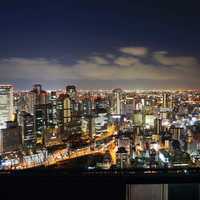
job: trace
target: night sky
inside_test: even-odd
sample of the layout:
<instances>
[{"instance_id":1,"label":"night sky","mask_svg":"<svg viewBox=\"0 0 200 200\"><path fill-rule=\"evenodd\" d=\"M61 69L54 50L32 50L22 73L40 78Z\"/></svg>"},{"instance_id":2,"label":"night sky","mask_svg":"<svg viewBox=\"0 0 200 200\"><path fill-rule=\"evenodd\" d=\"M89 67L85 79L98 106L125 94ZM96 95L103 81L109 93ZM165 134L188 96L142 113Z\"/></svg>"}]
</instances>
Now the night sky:
<instances>
[{"instance_id":1,"label":"night sky","mask_svg":"<svg viewBox=\"0 0 200 200\"><path fill-rule=\"evenodd\" d=\"M75 84L79 88L83 89L114 88L120 87L126 89L156 89L161 88L165 89L184 88L199 88L200 82L200 21L199 6L192 1L140 1L115 1L110 0L104 1L89 1L35 0L6 0L0 2L0 83L11 83L20 89L29 89L35 83L42 83L46 89L57 88L63 88L68 84Z\"/></svg>"}]
</instances>

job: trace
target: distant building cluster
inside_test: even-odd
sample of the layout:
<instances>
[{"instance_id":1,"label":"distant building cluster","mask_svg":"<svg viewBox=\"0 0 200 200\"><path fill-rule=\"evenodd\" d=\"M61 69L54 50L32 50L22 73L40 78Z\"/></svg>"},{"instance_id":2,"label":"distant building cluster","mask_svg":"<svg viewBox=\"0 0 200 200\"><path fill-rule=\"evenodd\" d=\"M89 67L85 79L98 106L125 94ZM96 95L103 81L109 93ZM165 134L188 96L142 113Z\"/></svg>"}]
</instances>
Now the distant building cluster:
<instances>
[{"instance_id":1,"label":"distant building cluster","mask_svg":"<svg viewBox=\"0 0 200 200\"><path fill-rule=\"evenodd\" d=\"M30 91L14 91L13 85L0 85L0 151L2 163L9 160L18 160L16 163L26 158L27 162L31 156L37 158L45 159L53 150L60 148L67 149L68 157L72 151L90 148L92 152L106 152L105 156L101 164L98 160L96 167L109 168L147 168L189 166L199 166L200 162L200 91L125 91L119 88L109 91L100 90L94 91L85 91L79 90L73 85L69 85L63 90L45 91L40 84L35 84ZM39 155L41 152L47 152L44 154Z\"/></svg>"}]
</instances>

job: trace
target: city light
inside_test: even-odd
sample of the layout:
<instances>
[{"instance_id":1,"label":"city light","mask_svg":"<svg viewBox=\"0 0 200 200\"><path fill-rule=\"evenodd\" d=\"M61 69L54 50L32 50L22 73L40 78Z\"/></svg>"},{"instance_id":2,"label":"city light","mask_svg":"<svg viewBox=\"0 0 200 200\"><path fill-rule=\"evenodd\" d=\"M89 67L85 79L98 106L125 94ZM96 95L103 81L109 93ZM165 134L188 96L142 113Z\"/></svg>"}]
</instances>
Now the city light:
<instances>
[{"instance_id":1,"label":"city light","mask_svg":"<svg viewBox=\"0 0 200 200\"><path fill-rule=\"evenodd\" d=\"M71 85L67 86L65 91L45 91L40 84L35 84L32 90L16 92L10 87L2 85L2 97L0 93L0 102L4 102L4 106L7 116L0 114L0 120L5 124L0 133L0 137L1 143L0 147L1 159L0 166L2 170L13 169L11 170L20 169L36 168L42 166L47 167L75 159L90 156L94 157L98 156L102 157L101 161L96 162L95 166L89 166L85 163L87 169L91 171L100 168L107 170L114 167L121 169L146 168L153 167L155 168L170 167L200 166L200 145L197 137L200 129L200 122L197 117L191 117L193 112L197 113L198 100L191 90L183 93L176 91L167 92L159 91L124 91L118 88L108 92L103 90L99 91L94 91L89 96L87 91L78 90L75 86ZM6 101L2 101L8 98L14 102ZM190 97L190 101L181 100ZM11 116L10 120L3 121Z\"/></svg>"}]
</instances>

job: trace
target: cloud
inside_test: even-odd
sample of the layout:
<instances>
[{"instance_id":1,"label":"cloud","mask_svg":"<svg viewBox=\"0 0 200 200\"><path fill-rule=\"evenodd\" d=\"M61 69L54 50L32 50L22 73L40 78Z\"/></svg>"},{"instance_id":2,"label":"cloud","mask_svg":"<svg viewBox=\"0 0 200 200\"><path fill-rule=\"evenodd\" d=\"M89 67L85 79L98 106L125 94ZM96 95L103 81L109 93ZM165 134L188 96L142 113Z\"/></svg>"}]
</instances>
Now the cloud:
<instances>
[{"instance_id":1,"label":"cloud","mask_svg":"<svg viewBox=\"0 0 200 200\"><path fill-rule=\"evenodd\" d=\"M114 60L114 63L121 66L128 66L133 65L137 63L139 63L139 59L132 57L126 57L120 56L122 57L118 57L118 58Z\"/></svg>"},{"instance_id":2,"label":"cloud","mask_svg":"<svg viewBox=\"0 0 200 200\"><path fill-rule=\"evenodd\" d=\"M109 64L108 60L105 59L105 58L98 56L92 56L94 57L90 57L90 58L92 62L97 64L104 65Z\"/></svg>"},{"instance_id":3,"label":"cloud","mask_svg":"<svg viewBox=\"0 0 200 200\"><path fill-rule=\"evenodd\" d=\"M78 81L82 84L90 83L97 81L100 85L104 82L127 83L128 87L131 81L134 85L137 80L140 80L140 83L144 83L148 86L154 84L159 87L168 85L170 88L172 83L179 85L191 85L195 86L200 84L199 75L199 64L197 59L193 57L183 56L174 57L170 56L165 52L151 52L152 57L148 57L149 59L156 60L157 64L143 62L143 57L137 58L131 55L127 56L122 55L117 57L116 55L110 56L108 60L107 54L100 56L89 56L85 59L79 60L73 65L68 65L64 64L57 59L37 58L19 58L13 57L0 60L0 80L6 80L10 81L17 80L25 80L31 82L39 82L43 81L48 82L59 82L65 80L71 80ZM88 87L92 87L91 83Z\"/></svg>"},{"instance_id":4,"label":"cloud","mask_svg":"<svg viewBox=\"0 0 200 200\"><path fill-rule=\"evenodd\" d=\"M171 66L172 65L176 65L189 66L197 64L198 62L196 58L187 56L170 56L166 55L169 53L161 51L163 52L155 52L154 55L154 59L158 62L163 65L167 65Z\"/></svg>"},{"instance_id":5,"label":"cloud","mask_svg":"<svg viewBox=\"0 0 200 200\"><path fill-rule=\"evenodd\" d=\"M126 54L132 55L135 56L144 56L148 53L148 49L144 47L122 47L124 48L120 48L120 51Z\"/></svg>"},{"instance_id":6,"label":"cloud","mask_svg":"<svg viewBox=\"0 0 200 200\"><path fill-rule=\"evenodd\" d=\"M60 64L58 60L54 59L48 60L50 59L42 58L35 58L33 59L21 58L12 57L10 58L0 60L0 78L3 79L13 80L17 79L38 80L55 80L60 78L64 78L67 73L67 77L74 77L73 70L71 69L66 68L61 64Z\"/></svg>"}]
</instances>

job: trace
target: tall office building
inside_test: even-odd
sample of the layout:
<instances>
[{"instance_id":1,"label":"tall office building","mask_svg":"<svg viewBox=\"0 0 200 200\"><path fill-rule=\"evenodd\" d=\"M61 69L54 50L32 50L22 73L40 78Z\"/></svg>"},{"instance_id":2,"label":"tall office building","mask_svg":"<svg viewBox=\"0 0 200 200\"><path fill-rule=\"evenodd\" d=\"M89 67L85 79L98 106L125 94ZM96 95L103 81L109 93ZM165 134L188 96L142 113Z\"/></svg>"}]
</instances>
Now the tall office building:
<instances>
[{"instance_id":1,"label":"tall office building","mask_svg":"<svg viewBox=\"0 0 200 200\"><path fill-rule=\"evenodd\" d=\"M83 115L91 115L92 111L92 100L89 98L84 98L82 101L81 107L82 105L81 111Z\"/></svg>"},{"instance_id":2,"label":"tall office building","mask_svg":"<svg viewBox=\"0 0 200 200\"><path fill-rule=\"evenodd\" d=\"M72 120L76 120L78 114L79 115L81 114L79 113L81 108L80 103L77 98L77 91L75 86L73 85L69 85L67 86L66 87L66 93L68 96L70 100L70 104L71 104L70 106L71 110L71 114Z\"/></svg>"},{"instance_id":3,"label":"tall office building","mask_svg":"<svg viewBox=\"0 0 200 200\"><path fill-rule=\"evenodd\" d=\"M160 134L162 130L162 120L158 118L155 118L154 121L154 131L152 135L152 141L154 142L158 142L160 139Z\"/></svg>"},{"instance_id":4,"label":"tall office building","mask_svg":"<svg viewBox=\"0 0 200 200\"><path fill-rule=\"evenodd\" d=\"M36 138L34 122L34 116L31 114L24 111L22 111L19 115L19 125L21 126L22 130L22 140L23 146L27 148L31 148L35 146L36 142Z\"/></svg>"},{"instance_id":5,"label":"tall office building","mask_svg":"<svg viewBox=\"0 0 200 200\"><path fill-rule=\"evenodd\" d=\"M65 94L61 94L58 98L57 103L57 111L58 127L59 127L62 140L66 140L68 137L68 132L69 124L72 120L71 100L70 101L69 95Z\"/></svg>"},{"instance_id":6,"label":"tall office building","mask_svg":"<svg viewBox=\"0 0 200 200\"><path fill-rule=\"evenodd\" d=\"M47 128L52 128L53 126L53 120L52 109L52 105L50 104L36 104L34 108L34 115L35 119L34 124L35 122L35 128L37 140L37 143L41 143L42 145L44 137L44 133Z\"/></svg>"},{"instance_id":7,"label":"tall office building","mask_svg":"<svg viewBox=\"0 0 200 200\"><path fill-rule=\"evenodd\" d=\"M114 89L113 92L112 107L112 114L119 115L123 114L122 113L122 106L121 102L122 98L122 91L123 93L122 89L118 88L116 89Z\"/></svg>"},{"instance_id":8,"label":"tall office building","mask_svg":"<svg viewBox=\"0 0 200 200\"><path fill-rule=\"evenodd\" d=\"M19 93L15 94L14 101L15 110L29 112L27 113L32 113L33 115L33 106L34 108L33 103L34 103L33 100L33 94L29 92L17 92Z\"/></svg>"},{"instance_id":9,"label":"tall office building","mask_svg":"<svg viewBox=\"0 0 200 200\"><path fill-rule=\"evenodd\" d=\"M52 108L52 123L55 128L57 125L57 96L56 91L52 91L50 94L49 99L50 104L51 102Z\"/></svg>"},{"instance_id":10,"label":"tall office building","mask_svg":"<svg viewBox=\"0 0 200 200\"><path fill-rule=\"evenodd\" d=\"M33 87L32 91L30 91L30 95L32 99L33 112L34 116L34 121L35 129L36 133L37 143L43 144L44 137L44 133L45 129L51 126L52 126L53 121L52 112L52 105L48 103L48 94L46 91L42 90L42 85L38 84L34 84Z\"/></svg>"},{"instance_id":11,"label":"tall office building","mask_svg":"<svg viewBox=\"0 0 200 200\"><path fill-rule=\"evenodd\" d=\"M164 93L162 99L162 104L163 108L167 108L167 101L168 97L167 93Z\"/></svg>"},{"instance_id":12,"label":"tall office building","mask_svg":"<svg viewBox=\"0 0 200 200\"><path fill-rule=\"evenodd\" d=\"M33 87L32 91L30 92L35 96L33 97L34 101L34 105L43 104L47 104L48 102L48 96L46 91L42 90L42 85L38 84L35 84Z\"/></svg>"},{"instance_id":13,"label":"tall office building","mask_svg":"<svg viewBox=\"0 0 200 200\"><path fill-rule=\"evenodd\" d=\"M21 127L17 125L19 124L17 122L9 121L7 121L6 124L6 128L1 129L0 136L0 153L4 153L9 152L20 150L22 146L22 140L21 131Z\"/></svg>"},{"instance_id":14,"label":"tall office building","mask_svg":"<svg viewBox=\"0 0 200 200\"><path fill-rule=\"evenodd\" d=\"M155 118L154 123L154 133L158 135L160 135L161 130L162 126L162 122L161 119L157 118Z\"/></svg>"},{"instance_id":15,"label":"tall office building","mask_svg":"<svg viewBox=\"0 0 200 200\"><path fill-rule=\"evenodd\" d=\"M13 116L14 109L13 104L13 86L11 85L0 85L0 129L5 128L6 128L6 121L8 121L12 120Z\"/></svg>"},{"instance_id":16,"label":"tall office building","mask_svg":"<svg viewBox=\"0 0 200 200\"><path fill-rule=\"evenodd\" d=\"M163 93L162 100L162 107L165 108L170 108L170 110L173 106L173 99L172 95L171 95L168 93Z\"/></svg>"},{"instance_id":17,"label":"tall office building","mask_svg":"<svg viewBox=\"0 0 200 200\"><path fill-rule=\"evenodd\" d=\"M30 91L29 92L25 92L21 93L21 94L18 99L17 104L17 110L22 111L24 111L31 114L34 114L34 106L36 103L36 97L35 93L34 93Z\"/></svg>"}]
</instances>

